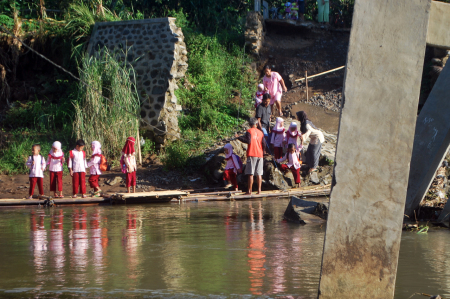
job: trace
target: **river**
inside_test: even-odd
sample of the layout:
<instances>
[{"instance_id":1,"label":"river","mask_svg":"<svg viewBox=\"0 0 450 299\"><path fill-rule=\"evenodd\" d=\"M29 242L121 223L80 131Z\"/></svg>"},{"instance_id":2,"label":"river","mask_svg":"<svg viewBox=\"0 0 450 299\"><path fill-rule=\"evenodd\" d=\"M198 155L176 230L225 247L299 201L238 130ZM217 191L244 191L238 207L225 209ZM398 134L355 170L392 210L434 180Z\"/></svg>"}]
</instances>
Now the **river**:
<instances>
[{"instance_id":1,"label":"river","mask_svg":"<svg viewBox=\"0 0 450 299\"><path fill-rule=\"evenodd\" d=\"M96 298L144 297L149 298L315 298L317 294L325 226L317 225L300 226L285 222L281 219L289 199L275 199L262 201L224 202L210 202L174 204L114 206L58 207L50 209L27 208L3 209L0 213L0 297L17 298L71 298L81 296ZM446 230L434 230L422 235L409 232L403 232L395 298L407 298L416 292L420 292L450 296L450 281L448 277L450 258L450 232ZM425 298L418 295L411 298Z\"/></svg>"}]
</instances>

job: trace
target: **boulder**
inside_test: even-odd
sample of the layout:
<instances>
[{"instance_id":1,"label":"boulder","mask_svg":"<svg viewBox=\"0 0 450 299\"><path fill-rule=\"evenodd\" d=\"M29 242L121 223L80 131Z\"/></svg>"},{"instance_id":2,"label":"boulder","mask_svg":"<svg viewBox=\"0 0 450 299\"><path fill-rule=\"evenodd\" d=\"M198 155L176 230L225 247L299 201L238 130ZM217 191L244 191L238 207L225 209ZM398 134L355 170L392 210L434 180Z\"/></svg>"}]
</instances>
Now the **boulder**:
<instances>
[{"instance_id":1,"label":"boulder","mask_svg":"<svg viewBox=\"0 0 450 299\"><path fill-rule=\"evenodd\" d=\"M290 201L286 209L284 214L284 218L288 221L299 224L319 223L323 223L324 220L314 215L314 213L317 209L318 203L316 202L304 200L294 196L292 196Z\"/></svg>"},{"instance_id":2,"label":"boulder","mask_svg":"<svg viewBox=\"0 0 450 299\"><path fill-rule=\"evenodd\" d=\"M297 187L296 186L291 170L285 173L282 173L274 164L271 157L265 157L264 160L263 179L265 183L271 187L275 187L277 189L283 190Z\"/></svg>"},{"instance_id":3,"label":"boulder","mask_svg":"<svg viewBox=\"0 0 450 299\"><path fill-rule=\"evenodd\" d=\"M106 184L110 185L111 186L112 186L118 183L121 183L123 179L119 176L117 176L113 178L106 181Z\"/></svg>"}]
</instances>

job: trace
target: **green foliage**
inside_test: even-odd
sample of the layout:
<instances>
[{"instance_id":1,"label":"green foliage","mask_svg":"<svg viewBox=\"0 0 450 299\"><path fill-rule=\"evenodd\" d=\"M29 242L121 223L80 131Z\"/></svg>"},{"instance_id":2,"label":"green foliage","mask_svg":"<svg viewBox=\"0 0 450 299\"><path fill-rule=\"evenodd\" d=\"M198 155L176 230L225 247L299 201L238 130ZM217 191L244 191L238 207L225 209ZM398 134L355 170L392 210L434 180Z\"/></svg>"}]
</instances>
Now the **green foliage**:
<instances>
[{"instance_id":1,"label":"green foliage","mask_svg":"<svg viewBox=\"0 0 450 299\"><path fill-rule=\"evenodd\" d=\"M0 14L0 24L1 24L9 29L12 29L14 25L14 19L6 15L2 14Z\"/></svg>"},{"instance_id":2,"label":"green foliage","mask_svg":"<svg viewBox=\"0 0 450 299\"><path fill-rule=\"evenodd\" d=\"M135 116L139 110L139 100L134 83L131 82L130 76L134 76L134 72L131 67L127 68L116 60L109 52L105 51L100 58L90 57L85 57L82 62L82 66L79 71L81 79L97 90L92 90L80 82L77 97L77 101L74 102L75 110L74 132L77 138L83 139L87 142L98 140L102 145L103 154L109 158L116 157L120 154L122 147L128 136L135 136L137 129L137 120ZM112 102L112 103L101 96L107 96Z\"/></svg>"},{"instance_id":3,"label":"green foliage","mask_svg":"<svg viewBox=\"0 0 450 299\"><path fill-rule=\"evenodd\" d=\"M152 154L156 153L155 144L155 142L149 139L145 139L145 143L141 148L141 152L144 157L147 154Z\"/></svg>"},{"instance_id":4,"label":"green foliage","mask_svg":"<svg viewBox=\"0 0 450 299\"><path fill-rule=\"evenodd\" d=\"M178 140L174 142L169 142L166 148L164 153L160 157L162 162L167 170L174 169L181 169L187 172L198 170L205 162L205 157L203 151L198 146L198 144L191 144L181 140Z\"/></svg>"}]
</instances>

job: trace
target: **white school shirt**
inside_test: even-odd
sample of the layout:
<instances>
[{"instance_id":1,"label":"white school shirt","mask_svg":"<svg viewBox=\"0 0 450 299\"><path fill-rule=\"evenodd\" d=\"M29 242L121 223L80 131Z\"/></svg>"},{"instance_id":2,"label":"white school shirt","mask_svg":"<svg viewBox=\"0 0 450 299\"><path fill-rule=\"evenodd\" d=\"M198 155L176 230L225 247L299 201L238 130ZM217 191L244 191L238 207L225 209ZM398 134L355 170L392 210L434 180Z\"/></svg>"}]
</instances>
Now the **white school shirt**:
<instances>
[{"instance_id":1,"label":"white school shirt","mask_svg":"<svg viewBox=\"0 0 450 299\"><path fill-rule=\"evenodd\" d=\"M27 161L26 165L30 170L30 172L29 177L33 177L44 178L44 173L43 173L46 167L45 160L41 155L36 155L38 156L30 156ZM33 160L34 161L34 165L32 165Z\"/></svg>"},{"instance_id":2,"label":"white school shirt","mask_svg":"<svg viewBox=\"0 0 450 299\"><path fill-rule=\"evenodd\" d=\"M63 163L61 162L62 160L57 159L53 159L52 160L51 155L49 155L47 163L49 166L49 171L52 172L59 172L63 171Z\"/></svg>"},{"instance_id":3,"label":"white school shirt","mask_svg":"<svg viewBox=\"0 0 450 299\"><path fill-rule=\"evenodd\" d=\"M73 172L86 172L87 165L86 160L84 157L83 151L79 151L75 149L73 150L72 151L73 159L71 159L70 154L69 152L69 155L68 168L73 170Z\"/></svg>"},{"instance_id":4,"label":"white school shirt","mask_svg":"<svg viewBox=\"0 0 450 299\"><path fill-rule=\"evenodd\" d=\"M122 153L124 157L124 161L127 166L127 168L131 168L131 172L133 172L137 170L137 166L135 153L129 155Z\"/></svg>"},{"instance_id":5,"label":"white school shirt","mask_svg":"<svg viewBox=\"0 0 450 299\"><path fill-rule=\"evenodd\" d=\"M93 175L101 175L102 173L99 168L100 163L101 159L99 156L94 156L96 157L91 158L87 165L90 169L90 174Z\"/></svg>"}]
</instances>

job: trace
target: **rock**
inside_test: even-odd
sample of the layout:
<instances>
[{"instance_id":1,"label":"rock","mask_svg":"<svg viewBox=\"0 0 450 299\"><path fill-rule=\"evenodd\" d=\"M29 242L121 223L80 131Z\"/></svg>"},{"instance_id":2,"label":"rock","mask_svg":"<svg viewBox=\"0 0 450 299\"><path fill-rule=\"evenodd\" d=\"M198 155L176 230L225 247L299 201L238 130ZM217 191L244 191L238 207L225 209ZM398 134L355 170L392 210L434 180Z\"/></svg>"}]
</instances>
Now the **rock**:
<instances>
[{"instance_id":1,"label":"rock","mask_svg":"<svg viewBox=\"0 0 450 299\"><path fill-rule=\"evenodd\" d=\"M107 184L111 186L116 185L114 184L120 183L122 182L122 178L118 176L117 176L112 179L107 180L106 183Z\"/></svg>"},{"instance_id":2,"label":"rock","mask_svg":"<svg viewBox=\"0 0 450 299\"><path fill-rule=\"evenodd\" d=\"M205 176L209 179L213 181L220 181L223 179L223 175L224 169L226 165L225 154L223 153L219 153L215 155L204 165L204 167L203 168L205 172Z\"/></svg>"},{"instance_id":3,"label":"rock","mask_svg":"<svg viewBox=\"0 0 450 299\"><path fill-rule=\"evenodd\" d=\"M314 184L320 184L320 180L319 180L317 172L314 172L310 173L310 181Z\"/></svg>"},{"instance_id":4,"label":"rock","mask_svg":"<svg viewBox=\"0 0 450 299\"><path fill-rule=\"evenodd\" d=\"M317 205L313 213L315 215L325 220L327 220L328 213L329 207L329 203L317 203Z\"/></svg>"},{"instance_id":5,"label":"rock","mask_svg":"<svg viewBox=\"0 0 450 299\"><path fill-rule=\"evenodd\" d=\"M285 173L280 172L279 168L275 167L274 163L270 157L265 157L264 159L263 180L272 187L282 190L293 188L296 186L291 170Z\"/></svg>"},{"instance_id":6,"label":"rock","mask_svg":"<svg viewBox=\"0 0 450 299\"><path fill-rule=\"evenodd\" d=\"M294 196L292 196L290 201L286 209L284 214L284 218L288 221L295 223L301 224L318 223L323 223L324 220L314 215L313 214L318 204L317 202L309 201L304 200Z\"/></svg>"},{"instance_id":7,"label":"rock","mask_svg":"<svg viewBox=\"0 0 450 299\"><path fill-rule=\"evenodd\" d=\"M439 295L433 295L435 296L431 296L430 299L441 299L443 298Z\"/></svg>"}]
</instances>

